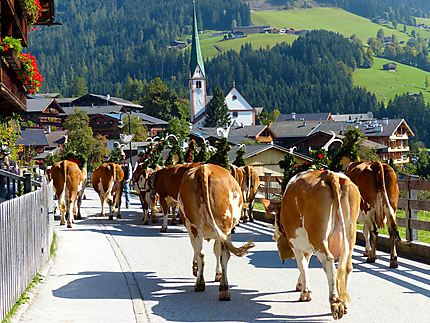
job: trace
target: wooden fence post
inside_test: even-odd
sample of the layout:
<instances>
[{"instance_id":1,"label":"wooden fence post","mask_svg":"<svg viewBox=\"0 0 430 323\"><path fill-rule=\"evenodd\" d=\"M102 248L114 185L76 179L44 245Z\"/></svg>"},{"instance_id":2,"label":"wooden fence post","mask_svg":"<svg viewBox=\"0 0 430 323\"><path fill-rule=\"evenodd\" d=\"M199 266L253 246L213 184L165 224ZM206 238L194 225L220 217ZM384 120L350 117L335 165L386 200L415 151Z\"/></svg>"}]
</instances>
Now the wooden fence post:
<instances>
[{"instance_id":1,"label":"wooden fence post","mask_svg":"<svg viewBox=\"0 0 430 323\"><path fill-rule=\"evenodd\" d=\"M31 184L32 177L31 179L32 174L30 173L26 173L22 176L24 176L24 193L30 193L32 190L32 182Z\"/></svg>"},{"instance_id":2,"label":"wooden fence post","mask_svg":"<svg viewBox=\"0 0 430 323\"><path fill-rule=\"evenodd\" d=\"M418 232L416 229L412 229L411 226L411 219L417 219L418 217L418 211L411 208L411 201L416 200L417 200L417 190L413 190L410 188L410 184L413 179L409 176L407 178L407 192L406 196L408 200L407 206L407 210L405 210L406 220L406 240L409 241L414 241L418 240Z\"/></svg>"}]
</instances>

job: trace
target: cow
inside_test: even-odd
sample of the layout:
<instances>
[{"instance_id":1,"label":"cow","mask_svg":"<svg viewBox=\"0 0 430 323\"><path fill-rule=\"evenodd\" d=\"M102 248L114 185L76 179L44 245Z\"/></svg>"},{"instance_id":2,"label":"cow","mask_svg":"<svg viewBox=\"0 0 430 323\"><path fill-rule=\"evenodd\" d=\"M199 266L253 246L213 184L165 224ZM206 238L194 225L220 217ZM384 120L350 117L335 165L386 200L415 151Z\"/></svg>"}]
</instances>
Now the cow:
<instances>
[{"instance_id":1,"label":"cow","mask_svg":"<svg viewBox=\"0 0 430 323\"><path fill-rule=\"evenodd\" d=\"M150 196L148 191L145 187L146 182L154 171L152 169L148 169L143 163L139 164L133 173L132 180L134 186L139 195L143 211L143 216L142 218L143 224L146 224L148 215L149 209L151 209L152 223L156 223L158 222L155 216L156 212L155 207L156 202L155 197L151 200L151 196Z\"/></svg>"},{"instance_id":2,"label":"cow","mask_svg":"<svg viewBox=\"0 0 430 323\"><path fill-rule=\"evenodd\" d=\"M156 194L158 194L161 207L164 215L163 222L160 232L167 232L168 222L168 216L169 206L176 206L179 190L184 173L194 167L201 165L201 163L189 163L187 164L178 164L161 169L152 173L145 183L145 188L149 194L149 198L146 199L152 208L154 206L150 204L155 200ZM173 207L172 214L172 225L176 225L176 219L175 210Z\"/></svg>"},{"instance_id":3,"label":"cow","mask_svg":"<svg viewBox=\"0 0 430 323\"><path fill-rule=\"evenodd\" d=\"M85 190L87 183L87 167L86 165L80 169L83 175L84 179L80 189L78 193L77 202L77 215L76 219L80 219L82 218L81 213L81 207L82 201L84 197Z\"/></svg>"},{"instance_id":4,"label":"cow","mask_svg":"<svg viewBox=\"0 0 430 323\"><path fill-rule=\"evenodd\" d=\"M230 168L231 175L235 178L239 185L241 189L243 196L244 201L243 208L243 220L245 223L249 221L252 222L254 221L252 210L253 210L254 202L259 185L259 175L252 166L246 166L238 167L234 165L231 165Z\"/></svg>"},{"instance_id":5,"label":"cow","mask_svg":"<svg viewBox=\"0 0 430 323\"><path fill-rule=\"evenodd\" d=\"M81 171L76 163L65 160L57 163L48 171L48 176L53 182L54 191L58 201L58 207L60 211L61 218L60 221L60 225L65 225L66 221L66 212L67 214L67 228L71 228L73 220L76 216L76 205L79 193L83 188L85 176Z\"/></svg>"},{"instance_id":6,"label":"cow","mask_svg":"<svg viewBox=\"0 0 430 323\"><path fill-rule=\"evenodd\" d=\"M194 289L199 292L205 290L205 281L203 275L204 265L203 240L215 239L214 249L217 259L216 275L215 280L220 281L219 294L219 301L229 301L230 297L227 276L227 266L230 256L230 252L240 257L246 254L254 245L251 240L239 247L234 247L230 239L231 231L239 221L241 215L243 200L241 190L236 180L230 175L229 171L217 165L205 164L191 169L184 174L178 197L179 207L184 217L184 223L186 227L194 250L193 267L193 273L197 278Z\"/></svg>"},{"instance_id":7,"label":"cow","mask_svg":"<svg viewBox=\"0 0 430 323\"><path fill-rule=\"evenodd\" d=\"M104 205L105 199L109 206L109 219L113 220L114 212L119 220L121 217L120 209L121 205L121 198L123 189L123 185L124 173L121 166L117 164L112 162L107 162L109 163L104 163L95 170L94 171L92 177L92 183L93 187L98 194L101 202L101 211L100 216L104 216Z\"/></svg>"},{"instance_id":8,"label":"cow","mask_svg":"<svg viewBox=\"0 0 430 323\"><path fill-rule=\"evenodd\" d=\"M329 171L315 170L301 173L292 178L289 182L283 196L282 201L276 201L262 200L267 212L275 212L275 231L274 238L277 242L278 250L282 260L295 257L300 273L296 287L296 291L301 291L299 301L311 301L312 295L308 278L308 266L311 255L315 253L321 263L326 274L329 286L329 300L333 319L340 319L346 312L346 303L350 300L347 290L348 277L352 270L352 254L356 238L356 223L360 210L360 194L356 185L345 175ZM339 259L337 271L335 265L335 258Z\"/></svg>"},{"instance_id":9,"label":"cow","mask_svg":"<svg viewBox=\"0 0 430 323\"><path fill-rule=\"evenodd\" d=\"M346 168L345 173L359 188L362 198L360 207L361 209L361 216L364 220L363 234L366 242L365 252L364 256L367 256L367 263L374 263L376 260L376 252L377 228L383 227L387 221L389 231L391 252L390 255L390 268L398 268L396 246L396 242L400 241L399 231L397 226L396 215L398 205L399 191L396 172L389 165L378 161L351 162Z\"/></svg>"}]
</instances>

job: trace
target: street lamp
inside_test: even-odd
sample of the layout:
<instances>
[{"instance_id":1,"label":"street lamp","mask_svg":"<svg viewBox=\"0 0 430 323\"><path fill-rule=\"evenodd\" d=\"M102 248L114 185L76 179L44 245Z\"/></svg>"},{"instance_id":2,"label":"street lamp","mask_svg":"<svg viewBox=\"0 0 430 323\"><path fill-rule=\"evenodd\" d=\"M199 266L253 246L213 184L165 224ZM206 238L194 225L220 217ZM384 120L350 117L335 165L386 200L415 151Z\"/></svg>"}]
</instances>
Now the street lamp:
<instances>
[{"instance_id":1,"label":"street lamp","mask_svg":"<svg viewBox=\"0 0 430 323\"><path fill-rule=\"evenodd\" d=\"M124 134L120 134L120 140L125 144L129 143L129 149L130 153L129 157L130 161L130 165L131 169L133 169L132 160L132 140L134 136L131 132L131 114L126 111L121 113L120 114L119 119L118 126L120 129L124 127L124 124L122 120L122 117L125 113L128 117L128 135Z\"/></svg>"}]
</instances>

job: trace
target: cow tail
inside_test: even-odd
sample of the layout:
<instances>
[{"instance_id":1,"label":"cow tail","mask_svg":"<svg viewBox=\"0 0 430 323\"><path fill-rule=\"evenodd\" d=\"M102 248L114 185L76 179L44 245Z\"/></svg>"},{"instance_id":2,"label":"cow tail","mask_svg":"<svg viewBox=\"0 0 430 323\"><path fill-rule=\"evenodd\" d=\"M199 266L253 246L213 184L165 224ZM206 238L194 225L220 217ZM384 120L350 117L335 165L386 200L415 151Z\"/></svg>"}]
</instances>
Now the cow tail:
<instances>
[{"instance_id":1,"label":"cow tail","mask_svg":"<svg viewBox=\"0 0 430 323\"><path fill-rule=\"evenodd\" d=\"M206 166L201 167L202 173L202 188L204 200L204 204L207 208L207 215L210 215L206 220L207 224L208 223L218 236L222 244L231 252L237 256L240 257L244 256L248 251L250 249L255 246L252 241L245 242L241 247L235 247L230 240L230 238L226 235L222 231L218 226L213 215L211 206L210 202L209 189L209 174Z\"/></svg>"},{"instance_id":2,"label":"cow tail","mask_svg":"<svg viewBox=\"0 0 430 323\"><path fill-rule=\"evenodd\" d=\"M338 293L341 300L349 301L350 299L349 295L346 288L346 277L348 258L350 250L349 242L348 237L346 232L345 217L342 208L341 198L341 194L342 190L341 185L338 179L333 172L329 172L327 177L331 187L334 197L336 214L335 217L335 227L340 224L342 239L341 247L338 265L337 276L337 284L336 284Z\"/></svg>"},{"instance_id":3,"label":"cow tail","mask_svg":"<svg viewBox=\"0 0 430 323\"><path fill-rule=\"evenodd\" d=\"M401 240L397 226L396 215L390 203L386 189L385 182L385 177L383 165L381 162L378 161L376 162L377 172L380 176L377 176L377 192L381 192L381 197L382 201L377 201L377 205L382 209L379 210L384 217L385 213L383 207L384 203L388 211L388 224L390 236L394 237L397 241Z\"/></svg>"}]
</instances>

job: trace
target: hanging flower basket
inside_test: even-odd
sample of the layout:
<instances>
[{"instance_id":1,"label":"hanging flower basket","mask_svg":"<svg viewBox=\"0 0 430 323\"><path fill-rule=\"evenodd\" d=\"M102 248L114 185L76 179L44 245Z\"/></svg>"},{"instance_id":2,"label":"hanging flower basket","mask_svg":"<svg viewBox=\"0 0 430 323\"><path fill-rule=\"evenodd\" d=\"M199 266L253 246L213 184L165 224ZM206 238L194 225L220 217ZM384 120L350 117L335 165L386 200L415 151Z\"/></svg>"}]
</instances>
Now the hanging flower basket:
<instances>
[{"instance_id":1,"label":"hanging flower basket","mask_svg":"<svg viewBox=\"0 0 430 323\"><path fill-rule=\"evenodd\" d=\"M32 94L36 93L42 85L43 78L39 71L37 63L35 57L30 55L31 54L21 53L20 57L22 64L22 73L19 77L24 84L27 88L29 93Z\"/></svg>"},{"instance_id":2,"label":"hanging flower basket","mask_svg":"<svg viewBox=\"0 0 430 323\"><path fill-rule=\"evenodd\" d=\"M23 3L26 14L28 24L30 27L34 25L42 14L42 8L40 4L40 0L24 0L24 3Z\"/></svg>"}]
</instances>

